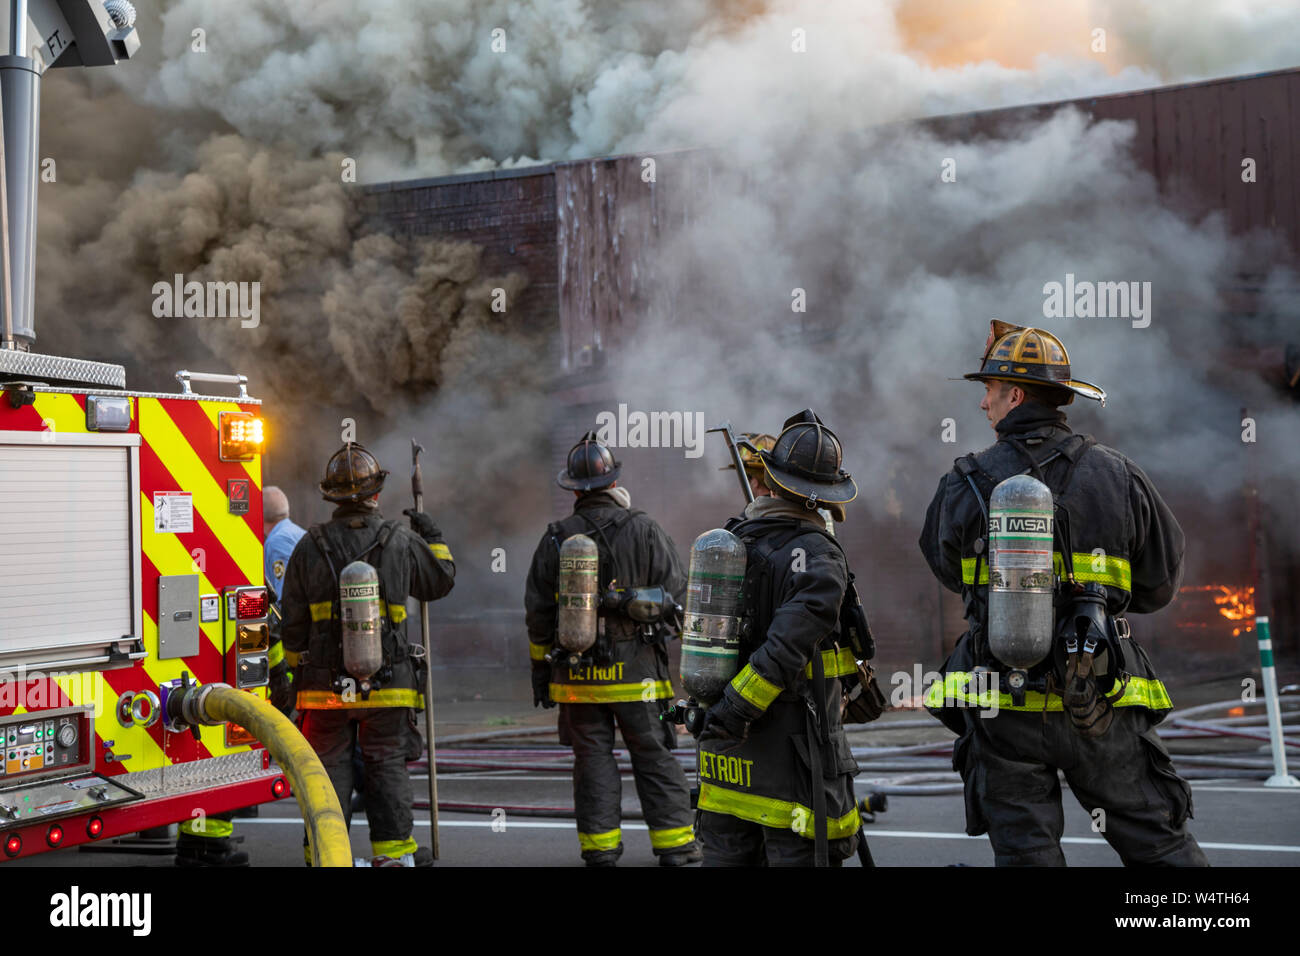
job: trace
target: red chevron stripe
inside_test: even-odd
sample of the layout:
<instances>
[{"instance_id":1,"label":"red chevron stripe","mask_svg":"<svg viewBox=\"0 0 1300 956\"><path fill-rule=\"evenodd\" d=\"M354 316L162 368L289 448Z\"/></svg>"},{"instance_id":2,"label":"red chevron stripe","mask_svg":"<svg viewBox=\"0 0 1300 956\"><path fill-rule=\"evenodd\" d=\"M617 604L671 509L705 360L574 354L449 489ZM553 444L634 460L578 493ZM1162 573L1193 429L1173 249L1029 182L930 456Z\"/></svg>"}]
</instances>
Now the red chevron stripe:
<instances>
[{"instance_id":1,"label":"red chevron stripe","mask_svg":"<svg viewBox=\"0 0 1300 956\"><path fill-rule=\"evenodd\" d=\"M228 586L257 583L248 580L204 518L197 507L194 511L194 532L174 535L190 555L197 548L203 548L205 561L205 573L210 581L219 588ZM146 444L141 447L140 461L141 483L142 492L152 500L154 492L184 490L168 470L153 448ZM155 533L152 527L143 528L141 533L147 535Z\"/></svg>"},{"instance_id":2,"label":"red chevron stripe","mask_svg":"<svg viewBox=\"0 0 1300 956\"><path fill-rule=\"evenodd\" d=\"M44 430L41 417L37 412L34 406L28 405L14 410L6 400L0 407L0 430L31 431L39 432Z\"/></svg>"},{"instance_id":3,"label":"red chevron stripe","mask_svg":"<svg viewBox=\"0 0 1300 956\"><path fill-rule=\"evenodd\" d=\"M219 461L219 433L198 401L163 401L160 404L204 462L221 489L226 492L229 478L248 478L248 474L240 463ZM261 490L250 480L250 510L242 517L260 541L263 537L263 528ZM258 413L258 406L240 406L241 410Z\"/></svg>"}]
</instances>

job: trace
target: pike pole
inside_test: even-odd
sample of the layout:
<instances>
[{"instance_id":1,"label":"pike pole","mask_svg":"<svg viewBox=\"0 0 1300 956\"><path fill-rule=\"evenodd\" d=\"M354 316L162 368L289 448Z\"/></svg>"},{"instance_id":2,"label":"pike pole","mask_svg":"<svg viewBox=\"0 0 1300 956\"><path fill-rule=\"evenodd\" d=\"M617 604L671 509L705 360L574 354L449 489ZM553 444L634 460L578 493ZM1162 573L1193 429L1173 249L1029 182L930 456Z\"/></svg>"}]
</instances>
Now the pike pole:
<instances>
[{"instance_id":1,"label":"pike pole","mask_svg":"<svg viewBox=\"0 0 1300 956\"><path fill-rule=\"evenodd\" d=\"M431 830L431 850L434 861L440 859L440 850L436 761L435 728L433 705L433 683L428 601L421 601L420 608L421 642L425 658L424 704L426 739L426 748L428 763L428 789ZM423 512L423 486L419 455L423 450L416 440L412 438L412 488L415 512Z\"/></svg>"}]
</instances>

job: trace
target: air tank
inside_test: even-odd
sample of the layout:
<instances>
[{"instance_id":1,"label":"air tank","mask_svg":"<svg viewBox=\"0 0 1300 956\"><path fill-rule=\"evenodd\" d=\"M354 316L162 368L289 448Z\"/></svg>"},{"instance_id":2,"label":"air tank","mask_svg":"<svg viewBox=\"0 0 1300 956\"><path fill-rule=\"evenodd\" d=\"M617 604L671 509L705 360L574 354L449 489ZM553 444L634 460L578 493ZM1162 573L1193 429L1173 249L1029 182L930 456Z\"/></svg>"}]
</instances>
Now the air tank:
<instances>
[{"instance_id":1,"label":"air tank","mask_svg":"<svg viewBox=\"0 0 1300 956\"><path fill-rule=\"evenodd\" d=\"M988 636L991 653L1007 667L1025 669L1041 661L1050 653L1054 627L1053 590L1053 496L1048 486L1029 475L1016 475L1001 482L993 489L989 504L989 543Z\"/></svg>"},{"instance_id":2,"label":"air tank","mask_svg":"<svg viewBox=\"0 0 1300 956\"><path fill-rule=\"evenodd\" d=\"M581 654L593 646L597 638L598 580L599 557L596 544L589 536L576 534L564 540L559 549L557 640L560 646L571 653Z\"/></svg>"},{"instance_id":3,"label":"air tank","mask_svg":"<svg viewBox=\"0 0 1300 956\"><path fill-rule=\"evenodd\" d=\"M354 561L342 569L339 579L340 612L344 670L361 682L373 676L383 666L382 637L383 610L381 603L378 574L375 568L363 561Z\"/></svg>"},{"instance_id":4,"label":"air tank","mask_svg":"<svg viewBox=\"0 0 1300 956\"><path fill-rule=\"evenodd\" d=\"M745 546L735 535L724 529L713 529L702 534L695 540L691 552L682 638L681 679L685 691L699 701L710 705L720 699L726 686L739 670L741 593L747 563Z\"/></svg>"}]
</instances>

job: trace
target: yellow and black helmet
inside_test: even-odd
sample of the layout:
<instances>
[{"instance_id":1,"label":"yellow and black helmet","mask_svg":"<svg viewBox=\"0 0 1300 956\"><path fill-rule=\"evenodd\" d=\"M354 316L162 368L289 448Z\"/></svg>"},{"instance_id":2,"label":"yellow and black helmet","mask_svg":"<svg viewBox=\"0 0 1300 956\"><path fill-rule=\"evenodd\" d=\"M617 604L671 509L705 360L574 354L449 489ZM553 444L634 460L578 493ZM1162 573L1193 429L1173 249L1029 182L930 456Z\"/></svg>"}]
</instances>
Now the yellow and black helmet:
<instances>
[{"instance_id":1,"label":"yellow and black helmet","mask_svg":"<svg viewBox=\"0 0 1300 956\"><path fill-rule=\"evenodd\" d=\"M1022 382L1061 389L1065 398L1061 404L1070 404L1075 394L1098 401L1104 406L1107 393L1098 386L1073 378L1068 353L1059 338L1045 330L1032 327L1022 327L994 319L991 324L980 371L963 375L965 379L979 381L997 380L1015 383Z\"/></svg>"},{"instance_id":2,"label":"yellow and black helmet","mask_svg":"<svg viewBox=\"0 0 1300 956\"><path fill-rule=\"evenodd\" d=\"M740 444L738 449L745 472L749 475L760 478L764 472L764 467L760 456L744 444ZM747 442L759 451L771 451L777 442L775 437L765 433L757 433L745 432L740 435L741 439ZM723 466L718 470L735 470L734 462Z\"/></svg>"},{"instance_id":3,"label":"yellow and black helmet","mask_svg":"<svg viewBox=\"0 0 1300 956\"><path fill-rule=\"evenodd\" d=\"M356 502L372 496L380 491L389 472L381 468L376 458L359 443L349 442L331 457L326 466L324 479L319 486L325 500L337 502L351 501Z\"/></svg>"},{"instance_id":4,"label":"yellow and black helmet","mask_svg":"<svg viewBox=\"0 0 1300 956\"><path fill-rule=\"evenodd\" d=\"M772 450L760 452L767 485L781 496L800 501L810 510L823 506L846 504L856 498L858 491L856 484L849 474L842 469L842 447L838 438L811 409L805 409L786 420Z\"/></svg>"}]
</instances>

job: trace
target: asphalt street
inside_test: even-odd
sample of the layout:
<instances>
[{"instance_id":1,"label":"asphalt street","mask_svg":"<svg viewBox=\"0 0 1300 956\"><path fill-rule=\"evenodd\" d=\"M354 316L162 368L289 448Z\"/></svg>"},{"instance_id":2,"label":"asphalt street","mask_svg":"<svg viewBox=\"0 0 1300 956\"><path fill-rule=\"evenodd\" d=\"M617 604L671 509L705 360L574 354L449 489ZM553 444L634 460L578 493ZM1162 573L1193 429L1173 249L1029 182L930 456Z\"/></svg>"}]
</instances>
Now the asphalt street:
<instances>
[{"instance_id":1,"label":"asphalt street","mask_svg":"<svg viewBox=\"0 0 1300 956\"><path fill-rule=\"evenodd\" d=\"M581 866L573 821L523 816L508 808L522 806L572 806L571 779L566 773L491 771L440 775L440 802L473 803L502 809L495 813L442 813L440 829L441 866ZM1194 782L1195 819L1191 828L1214 866L1300 866L1300 791L1268 789L1253 781L1225 780ZM877 866L991 866L994 858L986 838L965 836L960 795L890 797L889 809L865 828ZM235 826L255 866L303 866L302 827L296 804L291 800L260 807L258 817L237 819ZM1118 857L1091 828L1092 820L1065 791L1065 854L1069 864L1079 866L1119 866ZM18 861L8 866L172 866L170 854L147 855L67 849ZM623 866L655 866L643 821L625 820ZM354 819L351 832L354 856L369 857L364 816ZM630 777L624 777L624 808L634 815L638 805ZM430 837L427 813L417 810L416 836L426 846ZM857 789L862 796L874 785L860 777ZM417 795L426 787L424 776L415 779Z\"/></svg>"},{"instance_id":2,"label":"asphalt street","mask_svg":"<svg viewBox=\"0 0 1300 956\"><path fill-rule=\"evenodd\" d=\"M573 807L571 778L568 770L496 770L479 767L439 773L440 804L479 805L479 812L441 812L439 865L488 867L581 866L574 821L527 815L513 808ZM1255 779L1229 778L1193 780L1195 816L1191 828L1214 866L1283 867L1300 865L1300 790L1268 789ZM439 764L496 762L516 764L535 761L534 748L552 748L544 762L567 764L571 759L554 736L556 711L533 710L525 687L468 687L463 677L438 700ZM986 837L965 836L963 802L959 793L921 796L890 795L889 808L865 828L877 866L991 866L994 858ZM291 799L261 806L256 817L235 819L235 830L255 867L303 866L302 827L296 803ZM944 746L953 735L920 712L892 712L879 722L849 734L854 747L884 747L923 744ZM152 854L112 852L106 846L88 853L70 847L8 863L7 868L37 867L173 866L168 843ZM1063 846L1068 863L1077 866L1117 866L1121 863L1062 782L1066 825ZM621 866L655 866L630 775L623 775L624 845ZM899 781L877 763L866 761L856 781L859 797L877 788L881 780ZM370 857L365 814L358 814L351 825L353 856ZM1180 703L1189 705L1225 697L1225 687L1208 685L1182 693ZM915 758L929 761L928 780L960 783L943 757ZM415 833L422 846L430 843L428 813L417 809ZM1172 750L1215 749L1214 743L1175 741ZM1235 755L1263 755L1255 743L1236 741ZM425 797L428 779L416 772L413 783L417 801ZM486 733L523 735L465 742L464 736ZM690 747L691 739L683 734L681 746Z\"/></svg>"}]
</instances>

